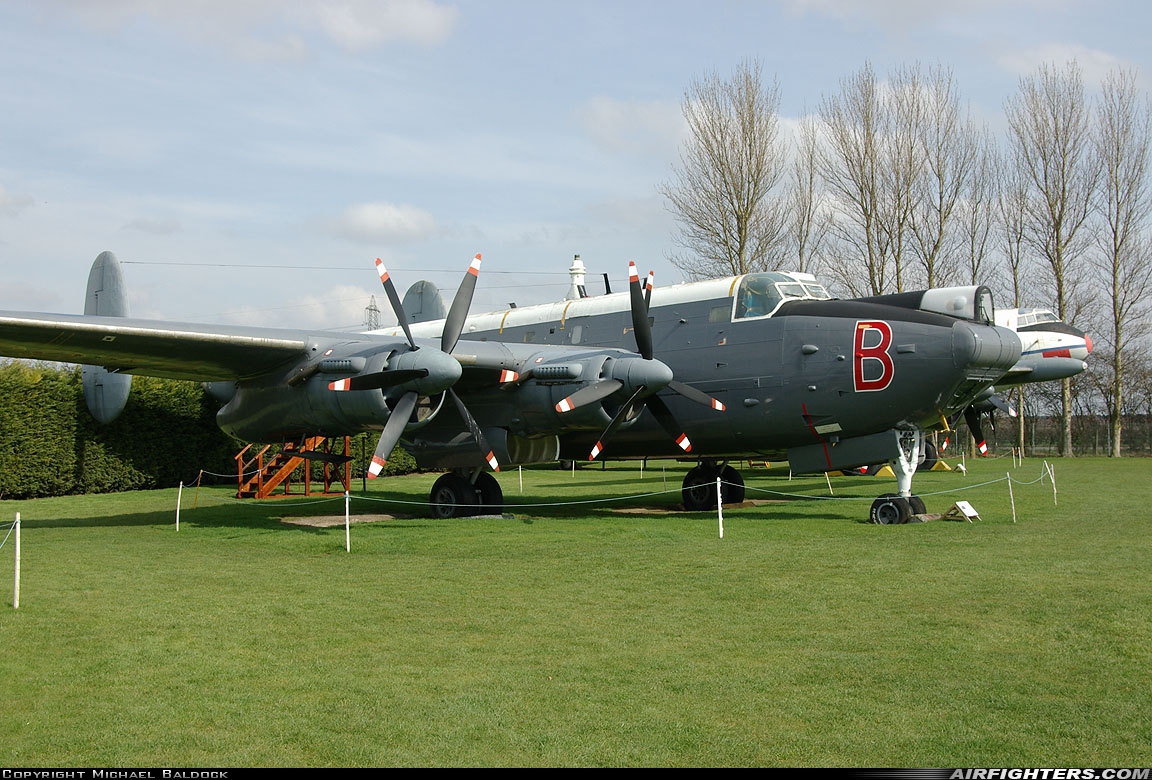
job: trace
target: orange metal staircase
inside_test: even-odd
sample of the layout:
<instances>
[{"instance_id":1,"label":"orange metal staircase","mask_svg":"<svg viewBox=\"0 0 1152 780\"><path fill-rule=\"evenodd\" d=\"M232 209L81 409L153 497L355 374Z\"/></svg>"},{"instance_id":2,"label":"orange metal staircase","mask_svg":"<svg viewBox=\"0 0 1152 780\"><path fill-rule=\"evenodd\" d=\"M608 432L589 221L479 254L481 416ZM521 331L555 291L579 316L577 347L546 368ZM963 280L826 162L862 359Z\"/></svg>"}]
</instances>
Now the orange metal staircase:
<instances>
[{"instance_id":1,"label":"orange metal staircase","mask_svg":"<svg viewBox=\"0 0 1152 780\"><path fill-rule=\"evenodd\" d=\"M238 467L238 498L267 498L279 487L283 486L283 495L291 495L291 476L300 465L304 464L303 495L312 496L312 461L323 463L323 494L342 494L349 489L350 477L350 437L343 437L343 452L333 452L333 443L341 441L320 436L307 438L299 442L286 442L278 452L265 459L272 445L265 445L254 454L248 455L254 445L249 444L235 456ZM333 485L339 485L339 490L333 490Z\"/></svg>"}]
</instances>

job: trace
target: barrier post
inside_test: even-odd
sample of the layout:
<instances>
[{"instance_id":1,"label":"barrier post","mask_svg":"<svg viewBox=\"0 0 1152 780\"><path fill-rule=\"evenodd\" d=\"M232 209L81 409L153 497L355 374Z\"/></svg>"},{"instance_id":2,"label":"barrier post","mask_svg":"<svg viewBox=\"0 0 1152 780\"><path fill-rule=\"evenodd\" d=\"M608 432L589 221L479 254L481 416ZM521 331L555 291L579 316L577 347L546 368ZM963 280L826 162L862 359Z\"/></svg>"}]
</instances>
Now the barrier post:
<instances>
[{"instance_id":1,"label":"barrier post","mask_svg":"<svg viewBox=\"0 0 1152 780\"><path fill-rule=\"evenodd\" d=\"M20 571L21 541L20 537L21 525L20 513L17 512L15 518L15 542L14 585L13 608L19 609L20 589Z\"/></svg>"},{"instance_id":2,"label":"barrier post","mask_svg":"<svg viewBox=\"0 0 1152 780\"><path fill-rule=\"evenodd\" d=\"M346 490L344 495L345 501L345 515L346 537L346 552L350 552L350 510L349 512L350 496L349 491Z\"/></svg>"},{"instance_id":3,"label":"barrier post","mask_svg":"<svg viewBox=\"0 0 1152 780\"><path fill-rule=\"evenodd\" d=\"M1012 513L1012 520L1015 525L1016 522L1016 512L1014 503L1014 499L1012 487L1012 480L1011 475L1009 472L1007 475L1008 488Z\"/></svg>"},{"instance_id":4,"label":"barrier post","mask_svg":"<svg viewBox=\"0 0 1152 780\"><path fill-rule=\"evenodd\" d=\"M179 532L180 518L180 511L182 494L183 482L181 481L178 488L178 495L175 520L176 531Z\"/></svg>"},{"instance_id":5,"label":"barrier post","mask_svg":"<svg viewBox=\"0 0 1152 780\"><path fill-rule=\"evenodd\" d=\"M724 534L723 525L722 502L722 487L721 478L717 476L716 481L717 503L718 518L719 534L719 538L723 538Z\"/></svg>"}]
</instances>

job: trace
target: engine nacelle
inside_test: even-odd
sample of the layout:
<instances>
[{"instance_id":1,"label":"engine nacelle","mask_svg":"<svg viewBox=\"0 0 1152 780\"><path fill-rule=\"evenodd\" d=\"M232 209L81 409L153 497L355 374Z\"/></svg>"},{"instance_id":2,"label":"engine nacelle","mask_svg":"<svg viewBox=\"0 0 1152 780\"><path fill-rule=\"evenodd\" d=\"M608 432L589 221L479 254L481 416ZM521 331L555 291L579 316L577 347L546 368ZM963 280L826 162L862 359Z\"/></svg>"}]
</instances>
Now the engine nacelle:
<instances>
[{"instance_id":1,"label":"engine nacelle","mask_svg":"<svg viewBox=\"0 0 1152 780\"><path fill-rule=\"evenodd\" d=\"M556 407L559 402L585 387L613 377L615 365L631 359L627 352L616 354L603 351L584 355L569 356L560 361L531 365L531 380L515 390L514 406L515 414L511 426L513 432L521 435L568 432L581 430L602 431L611 421L615 410L626 398L623 390L596 403L591 403L567 412L559 412Z\"/></svg>"},{"instance_id":2,"label":"engine nacelle","mask_svg":"<svg viewBox=\"0 0 1152 780\"><path fill-rule=\"evenodd\" d=\"M358 392L335 392L327 388L327 377L320 376L294 386L280 384L269 386L239 385L230 401L217 414L217 423L222 430L245 441L278 442L306 435L340 436L351 435L367 430L382 430L390 414L384 393L378 390Z\"/></svg>"}]
</instances>

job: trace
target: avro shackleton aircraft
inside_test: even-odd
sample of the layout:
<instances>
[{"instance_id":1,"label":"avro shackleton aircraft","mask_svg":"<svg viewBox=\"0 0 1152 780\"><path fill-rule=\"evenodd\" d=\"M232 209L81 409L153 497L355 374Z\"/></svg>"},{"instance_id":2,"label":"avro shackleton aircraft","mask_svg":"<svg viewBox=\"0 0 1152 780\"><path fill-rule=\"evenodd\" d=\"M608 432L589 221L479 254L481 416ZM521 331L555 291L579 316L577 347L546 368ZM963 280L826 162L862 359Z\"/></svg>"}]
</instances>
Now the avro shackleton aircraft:
<instances>
[{"instance_id":1,"label":"avro shackleton aircraft","mask_svg":"<svg viewBox=\"0 0 1152 780\"><path fill-rule=\"evenodd\" d=\"M925 430L936 430L986 394L1021 358L1021 342L1013 330L994 325L991 294L985 286L962 287L853 300L834 300L810 275L775 272L646 289L632 265L629 291L467 316L480 265L477 254L445 315L436 291L415 285L403 303L380 261L377 269L399 323L396 328L367 333L214 326L129 318L120 267L112 253L101 253L93 267L84 315L0 312L0 355L86 364L84 383L89 406L102 420L116 416L124 402L131 373L200 381L225 403L217 416L221 429L244 440L275 443L310 435L339 436L381 430L371 469L374 476L398 443L412 453L421 468L447 471L433 486L429 502L435 516L451 517L498 509L504 499L490 469L564 459L673 457L697 461L683 481L685 508L715 507L718 477L723 501L743 500L743 481L731 462L787 456L794 472L823 472L889 460L897 477L898 493L879 497L871 509L875 522L902 522L924 506L910 489Z\"/></svg>"}]
</instances>

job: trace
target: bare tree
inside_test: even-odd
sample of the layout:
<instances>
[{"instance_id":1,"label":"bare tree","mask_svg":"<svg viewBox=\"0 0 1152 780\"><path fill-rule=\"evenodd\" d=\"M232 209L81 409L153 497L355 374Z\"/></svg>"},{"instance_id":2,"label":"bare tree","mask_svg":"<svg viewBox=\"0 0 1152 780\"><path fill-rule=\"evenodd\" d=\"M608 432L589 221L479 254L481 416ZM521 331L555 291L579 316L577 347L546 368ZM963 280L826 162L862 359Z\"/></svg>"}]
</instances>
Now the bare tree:
<instances>
[{"instance_id":1,"label":"bare tree","mask_svg":"<svg viewBox=\"0 0 1152 780\"><path fill-rule=\"evenodd\" d=\"M1000 170L998 153L989 133L985 132L972 135L974 144L971 148L974 154L972 174L969 178L961 200L957 205L957 221L962 247L961 253L965 261L962 279L971 284L985 284L985 262L991 252L1000 180L997 174Z\"/></svg>"},{"instance_id":2,"label":"bare tree","mask_svg":"<svg viewBox=\"0 0 1152 780\"><path fill-rule=\"evenodd\" d=\"M1058 316L1066 322L1073 322L1076 312L1077 260L1085 255L1088 242L1085 226L1089 218L1097 175L1092 161L1091 124L1079 67L1072 61L1062 70L1045 64L1035 76L1021 79L1018 94L1008 100L1006 106L1013 160L1029 184L1030 193L1025 212L1026 238L1033 248L1048 264ZM1064 456L1072 456L1071 418L1072 412L1071 382L1062 379L1061 451Z\"/></svg>"},{"instance_id":3,"label":"bare tree","mask_svg":"<svg viewBox=\"0 0 1152 780\"><path fill-rule=\"evenodd\" d=\"M785 153L779 138L779 88L775 81L765 84L760 63L751 61L741 64L731 79L725 82L714 72L692 82L684 95L683 112L690 134L681 155L681 165L672 181L660 186L681 228L675 243L684 250L669 259L692 279L770 269L778 263L785 232L784 200L772 195L785 169Z\"/></svg>"},{"instance_id":4,"label":"bare tree","mask_svg":"<svg viewBox=\"0 0 1152 780\"><path fill-rule=\"evenodd\" d=\"M1000 186L997 201L997 224L999 228L999 245L1007 273L1007 282L997 285L996 293L1010 301L1013 308L1020 308L1029 278L1030 268L1027 259L1026 219L1028 196L1028 183L1019 169L1011 165L1004 165L1002 160L999 169ZM1019 418L1017 447L1023 452L1025 445L1025 416L1029 409L1026 397L1026 385L1021 385L1014 390Z\"/></svg>"},{"instance_id":5,"label":"bare tree","mask_svg":"<svg viewBox=\"0 0 1152 780\"><path fill-rule=\"evenodd\" d=\"M831 255L828 269L838 283L852 295L875 295L886 292L888 267L880 226L880 187L882 110L879 85L870 65L866 64L856 75L842 81L839 93L823 100L819 111L827 141L819 161L821 175L832 201L835 216L830 229L836 245Z\"/></svg>"},{"instance_id":6,"label":"bare tree","mask_svg":"<svg viewBox=\"0 0 1152 780\"><path fill-rule=\"evenodd\" d=\"M918 192L917 188L927 164L925 148L922 142L924 129L929 123L927 106L924 97L926 87L918 66L897 69L892 76L880 116L882 121L879 203L879 230L884 250L892 265L892 280L896 292L904 292L908 275L906 257Z\"/></svg>"},{"instance_id":7,"label":"bare tree","mask_svg":"<svg viewBox=\"0 0 1152 780\"><path fill-rule=\"evenodd\" d=\"M959 89L950 70L938 65L930 71L921 98L925 104L917 134L923 153L924 165L916 187L915 208L912 221L913 251L921 267L925 284L932 287L955 282L960 275L954 263L962 251L961 242L965 233L970 247L988 221L987 182L977 180L978 166L986 161L983 137L961 106Z\"/></svg>"},{"instance_id":8,"label":"bare tree","mask_svg":"<svg viewBox=\"0 0 1152 780\"><path fill-rule=\"evenodd\" d=\"M789 216L789 233L793 248L793 256L796 262L796 271L815 273L818 267L821 252L829 227L829 218L820 185L818 171L819 149L819 129L815 119L809 114L800 120L797 133L796 148L792 169Z\"/></svg>"},{"instance_id":9,"label":"bare tree","mask_svg":"<svg viewBox=\"0 0 1152 780\"><path fill-rule=\"evenodd\" d=\"M1102 388L1109 416L1111 456L1119 457L1121 450L1125 365L1130 341L1147 331L1147 297L1152 291L1152 251L1147 233L1148 212L1151 201L1148 185L1149 144L1152 139L1152 111L1147 100L1140 100L1134 72L1122 71L1110 74L1104 82L1097 114L1097 156L1102 179L1097 200L1103 223L1099 234L1097 262L1107 296L1106 335L1110 349L1107 387Z\"/></svg>"}]
</instances>

